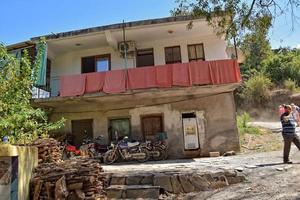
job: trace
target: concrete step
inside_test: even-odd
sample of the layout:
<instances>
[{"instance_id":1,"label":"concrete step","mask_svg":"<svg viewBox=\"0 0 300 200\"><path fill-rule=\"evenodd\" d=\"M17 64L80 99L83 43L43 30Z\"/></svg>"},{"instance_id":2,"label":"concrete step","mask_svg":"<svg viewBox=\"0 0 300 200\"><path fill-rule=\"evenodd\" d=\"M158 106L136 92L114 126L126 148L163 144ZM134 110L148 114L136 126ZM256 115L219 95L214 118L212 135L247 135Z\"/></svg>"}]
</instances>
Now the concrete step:
<instances>
[{"instance_id":1,"label":"concrete step","mask_svg":"<svg viewBox=\"0 0 300 200\"><path fill-rule=\"evenodd\" d=\"M159 186L145 185L110 185L106 190L108 199L125 199L123 198L134 199L138 198L145 199L158 199L160 194L159 195L160 188Z\"/></svg>"}]
</instances>

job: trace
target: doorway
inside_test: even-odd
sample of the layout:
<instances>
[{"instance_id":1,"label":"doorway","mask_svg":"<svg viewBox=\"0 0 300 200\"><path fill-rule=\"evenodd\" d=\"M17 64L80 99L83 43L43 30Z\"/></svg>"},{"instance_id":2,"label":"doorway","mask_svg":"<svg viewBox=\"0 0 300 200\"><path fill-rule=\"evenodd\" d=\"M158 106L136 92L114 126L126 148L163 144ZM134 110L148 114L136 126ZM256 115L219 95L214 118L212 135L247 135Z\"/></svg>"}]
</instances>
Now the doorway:
<instances>
[{"instance_id":1,"label":"doorway","mask_svg":"<svg viewBox=\"0 0 300 200\"><path fill-rule=\"evenodd\" d=\"M82 120L73 120L71 121L72 127L72 131L71 136L72 136L71 140L74 146L75 145L76 147L80 147L82 143L85 138L93 138L93 119L86 119Z\"/></svg>"},{"instance_id":2,"label":"doorway","mask_svg":"<svg viewBox=\"0 0 300 200\"><path fill-rule=\"evenodd\" d=\"M160 113L159 115L153 115L143 116L141 117L142 129L143 135L145 140L155 140L155 137L157 133L163 132L163 117Z\"/></svg>"},{"instance_id":3,"label":"doorway","mask_svg":"<svg viewBox=\"0 0 300 200\"><path fill-rule=\"evenodd\" d=\"M126 136L129 138L130 138L131 128L130 123L130 119L128 118L120 118L116 119L110 119L109 122L109 131L108 129L109 135L109 140L112 142L117 142L118 140L119 139Z\"/></svg>"}]
</instances>

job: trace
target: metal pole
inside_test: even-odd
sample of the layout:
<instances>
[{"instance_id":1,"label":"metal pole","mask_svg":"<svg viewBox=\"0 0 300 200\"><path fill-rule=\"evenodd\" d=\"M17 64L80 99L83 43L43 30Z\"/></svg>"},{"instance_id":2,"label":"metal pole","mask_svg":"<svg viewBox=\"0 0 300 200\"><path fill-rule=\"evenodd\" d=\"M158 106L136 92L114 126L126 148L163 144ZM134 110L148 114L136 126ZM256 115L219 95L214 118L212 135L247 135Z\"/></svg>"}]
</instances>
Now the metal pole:
<instances>
[{"instance_id":1,"label":"metal pole","mask_svg":"<svg viewBox=\"0 0 300 200\"><path fill-rule=\"evenodd\" d=\"M123 41L125 49L124 50L124 62L125 68L127 71L127 47L126 43L125 30L125 24L123 19Z\"/></svg>"}]
</instances>

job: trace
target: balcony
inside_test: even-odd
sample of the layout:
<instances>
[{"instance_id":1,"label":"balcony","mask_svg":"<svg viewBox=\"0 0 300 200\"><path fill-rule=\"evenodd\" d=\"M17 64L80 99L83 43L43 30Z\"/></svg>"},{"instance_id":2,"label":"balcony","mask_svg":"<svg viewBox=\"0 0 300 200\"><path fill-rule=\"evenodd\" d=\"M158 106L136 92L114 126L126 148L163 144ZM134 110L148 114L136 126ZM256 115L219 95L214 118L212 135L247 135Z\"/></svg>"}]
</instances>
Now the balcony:
<instances>
[{"instance_id":1,"label":"balcony","mask_svg":"<svg viewBox=\"0 0 300 200\"><path fill-rule=\"evenodd\" d=\"M160 89L177 88L208 85L219 85L239 83L241 80L239 66L236 60L217 60L215 61L201 61L186 63L180 63L157 66L144 67L140 68L134 68L126 70L116 70L105 72L99 72L83 74L63 76L60 77L60 97L70 97L81 96L92 93L115 94L125 93L129 91L138 90L144 90L156 88Z\"/></svg>"}]
</instances>

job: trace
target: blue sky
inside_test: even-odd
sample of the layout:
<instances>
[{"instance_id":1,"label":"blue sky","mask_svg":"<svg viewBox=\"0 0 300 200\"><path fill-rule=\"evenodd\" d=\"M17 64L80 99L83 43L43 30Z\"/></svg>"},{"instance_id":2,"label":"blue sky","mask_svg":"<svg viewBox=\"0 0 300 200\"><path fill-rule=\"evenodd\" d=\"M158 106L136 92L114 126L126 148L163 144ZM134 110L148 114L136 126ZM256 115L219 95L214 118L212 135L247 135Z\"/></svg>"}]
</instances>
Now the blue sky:
<instances>
[{"instance_id":1,"label":"blue sky","mask_svg":"<svg viewBox=\"0 0 300 200\"><path fill-rule=\"evenodd\" d=\"M73 30L102 25L122 22L122 20L129 21L139 20L153 18L165 17L170 15L170 10L176 6L173 0L1 0L1 8L0 17L1 21L0 30L0 41L7 45L27 40L33 37L47 34ZM300 47L300 21L295 24L295 31L290 30L292 27L290 18L280 17L276 22L270 33L270 39L272 47L275 48L282 46ZM300 13L300 9L296 12Z\"/></svg>"}]
</instances>

